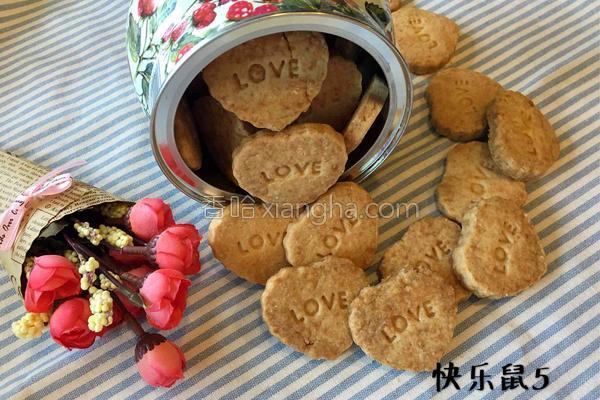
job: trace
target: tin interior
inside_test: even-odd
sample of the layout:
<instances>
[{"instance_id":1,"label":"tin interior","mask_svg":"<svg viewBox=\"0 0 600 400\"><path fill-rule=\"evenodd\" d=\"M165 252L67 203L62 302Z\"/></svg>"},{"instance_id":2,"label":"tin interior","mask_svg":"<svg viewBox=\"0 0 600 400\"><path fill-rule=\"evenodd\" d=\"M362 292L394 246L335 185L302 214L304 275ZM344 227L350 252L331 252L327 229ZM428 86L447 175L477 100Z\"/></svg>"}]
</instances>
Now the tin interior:
<instances>
[{"instance_id":1,"label":"tin interior","mask_svg":"<svg viewBox=\"0 0 600 400\"><path fill-rule=\"evenodd\" d=\"M367 77L363 82L363 88L368 84L370 75L377 74L386 80L390 93L386 105L360 146L350 154L342 180L362 181L372 173L395 148L407 126L412 104L412 90L408 68L399 53L381 33L355 20L345 17L322 13L289 13L272 15L238 24L235 29L224 33L190 55L167 80L155 103L151 124L153 149L160 167L171 182L192 198L214 205L223 205L232 198L247 195L244 191L229 181L218 169L208 155L203 155L203 167L196 173L187 167L177 150L173 131L175 112L181 99L189 96L196 97L199 90L197 76L209 62L226 51L246 41L269 34L288 31L315 31L323 33L330 37L339 37L352 41L364 50L364 57L371 57L373 61L367 71L362 71Z\"/></svg>"}]
</instances>

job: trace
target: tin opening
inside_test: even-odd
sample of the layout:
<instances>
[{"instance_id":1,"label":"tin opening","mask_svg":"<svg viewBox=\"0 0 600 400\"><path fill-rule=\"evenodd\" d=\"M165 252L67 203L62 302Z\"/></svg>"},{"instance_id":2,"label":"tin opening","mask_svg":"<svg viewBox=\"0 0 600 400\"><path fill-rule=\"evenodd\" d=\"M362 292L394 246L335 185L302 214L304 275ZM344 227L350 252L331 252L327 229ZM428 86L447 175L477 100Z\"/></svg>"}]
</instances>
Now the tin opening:
<instances>
[{"instance_id":1,"label":"tin opening","mask_svg":"<svg viewBox=\"0 0 600 400\"><path fill-rule=\"evenodd\" d=\"M208 97L212 97L201 71L192 81L184 92L179 104L174 127L176 138L181 137L176 130L186 128L181 126L185 118L181 116L185 107L191 112L192 120L187 119L187 123L194 125L190 128L199 139L201 162L187 162L189 149L181 149L182 143L177 143L182 157L198 177L210 185L225 191L237 193L246 193L235 184L231 176L231 171L224 171L223 160L216 158L224 156L220 150L211 151L215 146L208 142L214 132L207 132L207 126L218 123L216 120L210 123L202 120L208 118L215 118L215 115L206 115L209 108L203 105ZM323 34L328 47L330 57L339 57L355 66L360 74L360 82L361 90L347 118L349 123L352 118L358 119L365 118L359 114L354 117L354 112L367 92L371 81L377 77L389 87L386 77L380 65L369 53L359 46L341 37L331 34ZM346 164L346 170L359 162L375 144L387 120L390 109L390 102L388 94L380 105L381 109L370 115L376 115L366 134L355 149L348 153L348 160ZM248 132L255 132L261 130L247 122L240 122ZM301 114L299 118L290 124L303 122L308 111ZM309 122L323 123L328 124L327 120L314 119ZM335 128L338 132L343 133L346 124ZM217 132L211 139L215 140L223 140ZM196 168L195 164L201 164L201 168Z\"/></svg>"},{"instance_id":2,"label":"tin opening","mask_svg":"<svg viewBox=\"0 0 600 400\"><path fill-rule=\"evenodd\" d=\"M158 77L157 84L150 87L154 92L150 125L153 151L160 167L168 179L185 194L199 201L215 205L222 205L245 192L227 181L214 167L214 161L208 155L204 156L205 165L196 172L188 167L177 149L175 141L174 124L177 107L183 98L188 100L196 77L210 62L229 50L252 39L275 33L299 31L318 32L329 36L329 40L339 37L354 43L363 51L363 55L375 60L373 67L375 71L380 72L389 89L389 98L377 120L360 147L351 154L341 179L360 182L373 173L394 150L408 126L412 103L412 86L407 64L395 48L391 40L380 28L376 28L355 19L344 16L316 12L289 12L242 21L203 44L192 49L179 63L177 69L167 76Z\"/></svg>"}]
</instances>

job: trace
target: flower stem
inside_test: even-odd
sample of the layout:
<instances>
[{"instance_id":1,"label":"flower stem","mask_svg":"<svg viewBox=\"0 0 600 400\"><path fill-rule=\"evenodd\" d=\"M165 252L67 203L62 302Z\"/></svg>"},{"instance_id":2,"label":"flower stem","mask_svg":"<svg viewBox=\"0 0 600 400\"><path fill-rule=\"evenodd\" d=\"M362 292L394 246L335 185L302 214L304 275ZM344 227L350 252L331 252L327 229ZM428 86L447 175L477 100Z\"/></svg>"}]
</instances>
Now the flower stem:
<instances>
[{"instance_id":1,"label":"flower stem","mask_svg":"<svg viewBox=\"0 0 600 400\"><path fill-rule=\"evenodd\" d=\"M73 249L77 253L87 258L94 257L100 264L99 270L105 275L107 279L116 286L117 290L121 293L136 306L144 308L145 306L143 299L140 294L133 291L122 283L111 274L111 272L120 275L118 266L112 262L109 258L96 254L96 253L77 241L66 233L63 233L63 236L67 242Z\"/></svg>"},{"instance_id":2,"label":"flower stem","mask_svg":"<svg viewBox=\"0 0 600 400\"><path fill-rule=\"evenodd\" d=\"M139 277L128 272L127 272L120 274L121 278L134 285L139 289L141 288L145 279L145 277Z\"/></svg>"},{"instance_id":3,"label":"flower stem","mask_svg":"<svg viewBox=\"0 0 600 400\"><path fill-rule=\"evenodd\" d=\"M127 322L132 329L138 337L141 337L146 334L146 333L142 327L132 314L128 311L120 299L115 295L114 301L121 310Z\"/></svg>"},{"instance_id":4,"label":"flower stem","mask_svg":"<svg viewBox=\"0 0 600 400\"><path fill-rule=\"evenodd\" d=\"M142 255L147 256L148 254L148 250L146 246L127 246L119 250L120 254L137 255Z\"/></svg>"}]
</instances>

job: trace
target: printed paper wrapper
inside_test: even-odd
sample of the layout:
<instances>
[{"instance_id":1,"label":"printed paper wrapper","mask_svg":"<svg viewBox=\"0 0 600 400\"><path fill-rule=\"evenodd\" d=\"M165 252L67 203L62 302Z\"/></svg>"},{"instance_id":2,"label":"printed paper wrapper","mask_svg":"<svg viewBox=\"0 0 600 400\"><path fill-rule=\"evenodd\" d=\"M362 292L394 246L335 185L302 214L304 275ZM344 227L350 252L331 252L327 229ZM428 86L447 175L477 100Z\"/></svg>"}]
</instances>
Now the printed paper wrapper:
<instances>
[{"instance_id":1,"label":"printed paper wrapper","mask_svg":"<svg viewBox=\"0 0 600 400\"><path fill-rule=\"evenodd\" d=\"M29 203L14 244L10 251L0 251L0 265L7 273L18 296L23 299L25 289L22 285L23 266L27 253L44 228L53 222L81 210L105 203L114 202L123 202L124 200L104 191L78 181L74 181L72 187L63 193L53 196L34 199ZM19 195L33 184L40 177L50 170L0 150L0 213L7 209ZM1 234L4 227L0 227Z\"/></svg>"}]
</instances>

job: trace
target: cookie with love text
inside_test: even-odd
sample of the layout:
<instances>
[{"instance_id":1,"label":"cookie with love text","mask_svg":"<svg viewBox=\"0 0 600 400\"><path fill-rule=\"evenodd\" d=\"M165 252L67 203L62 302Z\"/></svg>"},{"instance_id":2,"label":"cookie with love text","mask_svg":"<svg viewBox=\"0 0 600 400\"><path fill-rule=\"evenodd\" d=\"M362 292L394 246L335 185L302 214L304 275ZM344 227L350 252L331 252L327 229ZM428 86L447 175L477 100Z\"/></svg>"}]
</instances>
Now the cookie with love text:
<instances>
[{"instance_id":1,"label":"cookie with love text","mask_svg":"<svg viewBox=\"0 0 600 400\"><path fill-rule=\"evenodd\" d=\"M203 77L207 84L211 95L227 110L234 113L241 120L249 122L258 128L264 128L277 131L284 128L297 119L300 114L308 109L313 99L317 96L326 77L329 54L327 45L322 34L314 32L287 32L268 35L248 41L228 51L211 62L203 71Z\"/></svg>"},{"instance_id":2,"label":"cookie with love text","mask_svg":"<svg viewBox=\"0 0 600 400\"><path fill-rule=\"evenodd\" d=\"M369 356L383 364L399 370L422 371L431 371L448 350L456 323L457 310L453 288L427 268L421 268L403 270L386 279L376 286L364 288L351 304L350 309L349 324L354 342Z\"/></svg>"},{"instance_id":3,"label":"cookie with love text","mask_svg":"<svg viewBox=\"0 0 600 400\"><path fill-rule=\"evenodd\" d=\"M481 200L466 213L463 219L461 236L453 255L453 266L462 283L479 297L499 298L515 295L530 287L542 277L547 269L544 251L536 232L521 208L510 200L495 197L490 199Z\"/></svg>"},{"instance_id":4,"label":"cookie with love text","mask_svg":"<svg viewBox=\"0 0 600 400\"><path fill-rule=\"evenodd\" d=\"M353 344L348 324L349 305L363 287L368 286L368 282L362 270L358 268L349 260L332 257L328 257L308 266L284 268L268 280L261 298L262 316L271 333L285 344L316 359L336 359Z\"/></svg>"}]
</instances>

